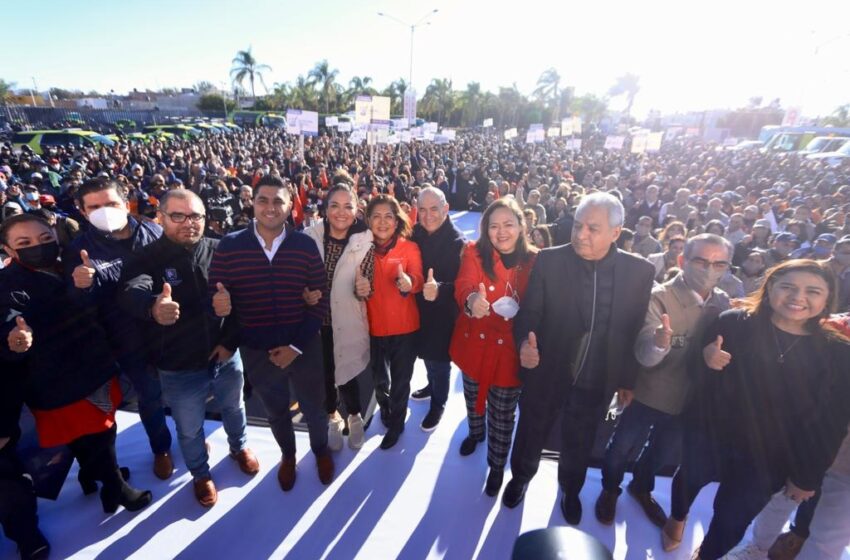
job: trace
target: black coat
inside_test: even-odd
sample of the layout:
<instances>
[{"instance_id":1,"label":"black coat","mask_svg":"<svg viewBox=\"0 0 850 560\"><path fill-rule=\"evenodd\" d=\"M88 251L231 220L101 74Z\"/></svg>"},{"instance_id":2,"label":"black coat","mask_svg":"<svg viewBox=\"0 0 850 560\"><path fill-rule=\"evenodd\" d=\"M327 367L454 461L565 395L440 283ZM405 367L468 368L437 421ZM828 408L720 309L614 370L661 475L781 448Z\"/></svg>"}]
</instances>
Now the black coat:
<instances>
[{"instance_id":1,"label":"black coat","mask_svg":"<svg viewBox=\"0 0 850 560\"><path fill-rule=\"evenodd\" d=\"M93 307L82 307L70 298L65 284L60 275L28 269L14 263L7 268L0 270L0 317L4 322L0 324L0 359L25 362L27 370L23 391L27 404L33 409L50 410L71 404L88 396L120 372L107 341L106 333L97 320L97 310ZM33 332L33 346L25 353L12 353L7 344L8 333L15 328L16 315L22 315Z\"/></svg>"},{"instance_id":2,"label":"black coat","mask_svg":"<svg viewBox=\"0 0 850 560\"><path fill-rule=\"evenodd\" d=\"M530 331L536 334L540 358L539 366L531 370L520 368L520 376L523 381L523 400L535 404L534 408L544 411L558 409L571 389L573 381L572 367L585 331L580 309L582 298L593 297L581 289L581 259L570 244L543 250L539 253L531 274L527 290L514 323L514 336L518 347L526 340ZM634 343L645 319L653 283L654 268L648 261L615 248L613 303L607 336L606 398L619 388L633 389L639 366L634 353Z\"/></svg>"},{"instance_id":3,"label":"black coat","mask_svg":"<svg viewBox=\"0 0 850 560\"><path fill-rule=\"evenodd\" d=\"M426 301L421 292L416 295L420 318L420 328L417 335L417 354L421 359L446 362L450 361L448 350L458 311L454 296L454 284L460 265L460 260L465 241L463 234L456 228L448 217L437 231L430 235L418 223L414 228L412 239L419 247L421 253L423 274L427 280L428 270L433 267L435 279L440 285L437 299L433 302Z\"/></svg>"}]
</instances>

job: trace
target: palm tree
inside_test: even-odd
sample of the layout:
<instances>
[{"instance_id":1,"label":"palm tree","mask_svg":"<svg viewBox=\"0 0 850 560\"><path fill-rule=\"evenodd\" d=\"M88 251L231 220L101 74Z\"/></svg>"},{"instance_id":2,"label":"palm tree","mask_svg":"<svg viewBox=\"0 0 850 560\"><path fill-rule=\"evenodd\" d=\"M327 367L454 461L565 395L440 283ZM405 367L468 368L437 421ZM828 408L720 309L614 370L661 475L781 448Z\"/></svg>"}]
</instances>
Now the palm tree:
<instances>
[{"instance_id":1,"label":"palm tree","mask_svg":"<svg viewBox=\"0 0 850 560\"><path fill-rule=\"evenodd\" d=\"M316 63L313 69L309 70L308 77L314 85L319 87L319 97L324 106L324 110L326 114L330 113L330 103L331 99L336 99L335 79L339 71L335 69L331 70L329 66L328 61L325 59Z\"/></svg>"},{"instance_id":2,"label":"palm tree","mask_svg":"<svg viewBox=\"0 0 850 560\"><path fill-rule=\"evenodd\" d=\"M400 115L403 111L403 100L404 94L408 87L407 83L402 77L390 83L383 91L382 95L390 97L391 101L391 114Z\"/></svg>"},{"instance_id":3,"label":"palm tree","mask_svg":"<svg viewBox=\"0 0 850 560\"><path fill-rule=\"evenodd\" d=\"M460 96L460 101L462 108L462 124L465 126L474 126L478 123L482 98L481 86L479 82L469 82L467 88Z\"/></svg>"},{"instance_id":4,"label":"palm tree","mask_svg":"<svg viewBox=\"0 0 850 560\"><path fill-rule=\"evenodd\" d=\"M605 115L607 111L607 100L603 97L601 98L593 94L586 94L575 99L573 103L573 111L581 116L585 122L591 122L595 123L600 121Z\"/></svg>"},{"instance_id":5,"label":"palm tree","mask_svg":"<svg viewBox=\"0 0 850 560\"><path fill-rule=\"evenodd\" d=\"M519 91L515 81L510 88L504 87L499 88L498 98L500 107L500 115L499 124L504 127L512 126L516 126L517 122L517 117L519 113L521 106L525 104L527 100Z\"/></svg>"},{"instance_id":6,"label":"palm tree","mask_svg":"<svg viewBox=\"0 0 850 560\"><path fill-rule=\"evenodd\" d=\"M377 95L377 90L373 87L371 85L373 81L371 77L365 76L362 77L354 76L349 83L348 93L352 99L359 95Z\"/></svg>"},{"instance_id":7,"label":"palm tree","mask_svg":"<svg viewBox=\"0 0 850 560\"><path fill-rule=\"evenodd\" d=\"M540 99L544 104L550 102L555 105L555 109L554 120L557 121L559 116L559 87L561 78L555 68L551 67L541 74L537 82L537 88L533 91L534 95Z\"/></svg>"},{"instance_id":8,"label":"palm tree","mask_svg":"<svg viewBox=\"0 0 850 560\"><path fill-rule=\"evenodd\" d=\"M252 98L256 101L255 88L255 79L258 79L263 86L267 90L263 78L262 72L267 71L271 71L271 67L265 64L259 64L251 52L251 46L246 50L242 51L238 51L236 57L232 60L233 67L230 72L233 82L241 86L245 78L248 76L251 88Z\"/></svg>"},{"instance_id":9,"label":"palm tree","mask_svg":"<svg viewBox=\"0 0 850 560\"><path fill-rule=\"evenodd\" d=\"M292 108L308 110L314 110L318 109L319 103L318 94L310 79L302 75L297 78L295 84L291 89L290 102Z\"/></svg>"},{"instance_id":10,"label":"palm tree","mask_svg":"<svg viewBox=\"0 0 850 560\"><path fill-rule=\"evenodd\" d=\"M15 86L15 82L7 82L4 80L0 79L0 104L6 104L7 99L11 97L13 93L13 87Z\"/></svg>"},{"instance_id":11,"label":"palm tree","mask_svg":"<svg viewBox=\"0 0 850 560\"><path fill-rule=\"evenodd\" d=\"M627 104L624 113L629 116L633 105L634 99L640 88L638 75L627 73L622 76L618 77L614 85L609 90L609 95L613 96L626 95Z\"/></svg>"},{"instance_id":12,"label":"palm tree","mask_svg":"<svg viewBox=\"0 0 850 560\"><path fill-rule=\"evenodd\" d=\"M422 100L423 112L430 115L432 118L436 117L437 122L443 123L444 116L451 115L455 105L454 93L452 89L452 81L448 79L433 79L427 88Z\"/></svg>"}]
</instances>

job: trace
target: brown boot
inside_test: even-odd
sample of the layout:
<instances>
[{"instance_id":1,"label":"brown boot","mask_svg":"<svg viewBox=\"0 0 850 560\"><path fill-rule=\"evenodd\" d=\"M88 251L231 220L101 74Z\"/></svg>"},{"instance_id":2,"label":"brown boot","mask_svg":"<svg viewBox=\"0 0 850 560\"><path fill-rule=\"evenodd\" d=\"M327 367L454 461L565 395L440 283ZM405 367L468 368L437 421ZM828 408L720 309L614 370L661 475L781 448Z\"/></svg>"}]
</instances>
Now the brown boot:
<instances>
[{"instance_id":1,"label":"brown boot","mask_svg":"<svg viewBox=\"0 0 850 560\"><path fill-rule=\"evenodd\" d=\"M210 476L204 478L193 482L194 492L196 498L202 507L208 508L212 507L217 501L218 496L216 488Z\"/></svg>"},{"instance_id":2,"label":"brown boot","mask_svg":"<svg viewBox=\"0 0 850 560\"><path fill-rule=\"evenodd\" d=\"M283 491L290 491L294 485L296 477L296 461L294 457L290 458L283 457L278 472L278 481Z\"/></svg>"},{"instance_id":3,"label":"brown boot","mask_svg":"<svg viewBox=\"0 0 850 560\"><path fill-rule=\"evenodd\" d=\"M254 453L249 448L245 448L235 453L231 452L229 456L237 462L241 471L250 476L256 475L260 469L259 463Z\"/></svg>"},{"instance_id":4,"label":"brown boot","mask_svg":"<svg viewBox=\"0 0 850 560\"><path fill-rule=\"evenodd\" d=\"M163 452L165 453L155 454L154 461L153 471L155 475L158 478L162 480L166 480L170 478L174 470L173 461L169 452Z\"/></svg>"},{"instance_id":5,"label":"brown boot","mask_svg":"<svg viewBox=\"0 0 850 560\"><path fill-rule=\"evenodd\" d=\"M771 560L793 560L799 553L806 540L793 532L787 532L780 535L775 541L769 549L767 557Z\"/></svg>"},{"instance_id":6,"label":"brown boot","mask_svg":"<svg viewBox=\"0 0 850 560\"><path fill-rule=\"evenodd\" d=\"M663 527L661 532L663 548L665 552L670 552L678 548L682 542L686 521L679 521L672 517L669 517Z\"/></svg>"},{"instance_id":7,"label":"brown boot","mask_svg":"<svg viewBox=\"0 0 850 560\"><path fill-rule=\"evenodd\" d=\"M641 506L644 512L650 521L659 528L663 528L667 521L667 517L662 507L657 503L649 492L634 492L630 486L627 488L629 493Z\"/></svg>"},{"instance_id":8,"label":"brown boot","mask_svg":"<svg viewBox=\"0 0 850 560\"><path fill-rule=\"evenodd\" d=\"M331 483L333 479L335 469L333 460L330 452L326 452L322 455L316 457L318 474L320 480L322 484L327 485Z\"/></svg>"},{"instance_id":9,"label":"brown boot","mask_svg":"<svg viewBox=\"0 0 850 560\"><path fill-rule=\"evenodd\" d=\"M617 501L620 494L603 489L602 490L595 504L595 513L599 522L605 525L611 525L614 523Z\"/></svg>"}]
</instances>

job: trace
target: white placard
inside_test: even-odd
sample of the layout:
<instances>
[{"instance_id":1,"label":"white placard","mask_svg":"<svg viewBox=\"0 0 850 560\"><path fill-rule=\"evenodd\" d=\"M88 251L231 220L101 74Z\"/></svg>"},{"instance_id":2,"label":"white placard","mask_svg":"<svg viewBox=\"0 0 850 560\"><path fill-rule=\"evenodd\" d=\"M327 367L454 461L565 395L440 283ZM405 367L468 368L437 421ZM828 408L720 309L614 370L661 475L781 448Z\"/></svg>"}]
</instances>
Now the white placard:
<instances>
[{"instance_id":1,"label":"white placard","mask_svg":"<svg viewBox=\"0 0 850 560\"><path fill-rule=\"evenodd\" d=\"M365 138L365 133L362 131L355 131L348 137L348 142L354 144L360 144Z\"/></svg>"},{"instance_id":2,"label":"white placard","mask_svg":"<svg viewBox=\"0 0 850 560\"><path fill-rule=\"evenodd\" d=\"M307 136L318 136L318 113L314 111L308 111L296 109L288 109L286 112L287 128L287 132L291 134L301 134Z\"/></svg>"},{"instance_id":3,"label":"white placard","mask_svg":"<svg viewBox=\"0 0 850 560\"><path fill-rule=\"evenodd\" d=\"M541 130L545 129L543 123L534 123L529 125L529 131L534 131Z\"/></svg>"},{"instance_id":4,"label":"white placard","mask_svg":"<svg viewBox=\"0 0 850 560\"><path fill-rule=\"evenodd\" d=\"M355 122L359 124L368 124L371 122L372 112L372 96L357 96L355 100Z\"/></svg>"},{"instance_id":5,"label":"white placard","mask_svg":"<svg viewBox=\"0 0 850 560\"><path fill-rule=\"evenodd\" d=\"M372 107L371 122L386 123L390 123L391 102L391 98L383 96L372 96Z\"/></svg>"},{"instance_id":6,"label":"white placard","mask_svg":"<svg viewBox=\"0 0 850 560\"><path fill-rule=\"evenodd\" d=\"M504 138L508 140L515 138L518 136L518 132L516 128L512 128L504 131Z\"/></svg>"},{"instance_id":7,"label":"white placard","mask_svg":"<svg viewBox=\"0 0 850 560\"><path fill-rule=\"evenodd\" d=\"M352 123L350 122L342 121L344 122L339 122L338 127L338 131L341 132L351 132L352 130Z\"/></svg>"},{"instance_id":8,"label":"white placard","mask_svg":"<svg viewBox=\"0 0 850 560\"><path fill-rule=\"evenodd\" d=\"M608 136L605 141L604 148L612 150L621 150L623 146L625 140L625 136Z\"/></svg>"},{"instance_id":9,"label":"white placard","mask_svg":"<svg viewBox=\"0 0 850 560\"><path fill-rule=\"evenodd\" d=\"M416 92L411 87L405 90L403 102L404 108L404 118L406 119L411 123L416 122L417 104Z\"/></svg>"},{"instance_id":10,"label":"white placard","mask_svg":"<svg viewBox=\"0 0 850 560\"><path fill-rule=\"evenodd\" d=\"M326 127L337 127L339 123L338 117L334 116L330 116L326 117L325 122Z\"/></svg>"},{"instance_id":11,"label":"white placard","mask_svg":"<svg viewBox=\"0 0 850 560\"><path fill-rule=\"evenodd\" d=\"M664 132L655 132L648 134L647 138L646 151L649 152L658 152L661 148Z\"/></svg>"},{"instance_id":12,"label":"white placard","mask_svg":"<svg viewBox=\"0 0 850 560\"><path fill-rule=\"evenodd\" d=\"M572 118L565 118L567 119L562 119L561 124L561 136L568 136L572 135L573 131L573 123Z\"/></svg>"},{"instance_id":13,"label":"white placard","mask_svg":"<svg viewBox=\"0 0 850 560\"><path fill-rule=\"evenodd\" d=\"M445 137L452 141L456 139L456 135L457 131L452 129L445 129L440 132L445 136Z\"/></svg>"},{"instance_id":14,"label":"white placard","mask_svg":"<svg viewBox=\"0 0 850 560\"><path fill-rule=\"evenodd\" d=\"M492 118L487 118L489 119L484 119L482 126L485 128L492 127L493 127L494 123L494 119Z\"/></svg>"},{"instance_id":15,"label":"white placard","mask_svg":"<svg viewBox=\"0 0 850 560\"><path fill-rule=\"evenodd\" d=\"M556 137L560 136L560 127L554 126L556 127L550 127L547 131L547 136L551 138L552 137Z\"/></svg>"},{"instance_id":16,"label":"white placard","mask_svg":"<svg viewBox=\"0 0 850 560\"><path fill-rule=\"evenodd\" d=\"M573 117L572 122L572 133L578 135L582 134L582 121L580 117Z\"/></svg>"},{"instance_id":17,"label":"white placard","mask_svg":"<svg viewBox=\"0 0 850 560\"><path fill-rule=\"evenodd\" d=\"M410 142L412 138L412 133L409 131L402 131L400 134L400 141L403 143L410 143Z\"/></svg>"},{"instance_id":18,"label":"white placard","mask_svg":"<svg viewBox=\"0 0 850 560\"><path fill-rule=\"evenodd\" d=\"M410 131L413 139L414 138L423 138L424 132L423 127L414 127L410 129Z\"/></svg>"},{"instance_id":19,"label":"white placard","mask_svg":"<svg viewBox=\"0 0 850 560\"><path fill-rule=\"evenodd\" d=\"M376 137L376 142L379 144L384 144L388 143L389 133L389 129L383 128L385 129L379 129L375 131Z\"/></svg>"},{"instance_id":20,"label":"white placard","mask_svg":"<svg viewBox=\"0 0 850 560\"><path fill-rule=\"evenodd\" d=\"M407 119L403 118L399 119L392 119L393 127L397 130L405 130L409 128L409 123Z\"/></svg>"},{"instance_id":21,"label":"white placard","mask_svg":"<svg viewBox=\"0 0 850 560\"><path fill-rule=\"evenodd\" d=\"M436 144L448 144L450 143L450 139L445 135L441 133L434 136L434 140Z\"/></svg>"},{"instance_id":22,"label":"white placard","mask_svg":"<svg viewBox=\"0 0 850 560\"><path fill-rule=\"evenodd\" d=\"M400 141L400 135L396 134L392 134L394 135L390 135L387 139L387 144L392 145L398 144Z\"/></svg>"},{"instance_id":23,"label":"white placard","mask_svg":"<svg viewBox=\"0 0 850 560\"><path fill-rule=\"evenodd\" d=\"M631 153L636 154L641 154L646 151L647 145L648 135L644 134L639 134L632 137L631 149Z\"/></svg>"},{"instance_id":24,"label":"white placard","mask_svg":"<svg viewBox=\"0 0 850 560\"><path fill-rule=\"evenodd\" d=\"M423 140L429 142L434 141L436 134L432 132L424 132L423 136Z\"/></svg>"},{"instance_id":25,"label":"white placard","mask_svg":"<svg viewBox=\"0 0 850 560\"><path fill-rule=\"evenodd\" d=\"M436 134L437 130L438 132L439 124L436 122L426 122L423 127L424 132L428 133L432 133Z\"/></svg>"}]
</instances>

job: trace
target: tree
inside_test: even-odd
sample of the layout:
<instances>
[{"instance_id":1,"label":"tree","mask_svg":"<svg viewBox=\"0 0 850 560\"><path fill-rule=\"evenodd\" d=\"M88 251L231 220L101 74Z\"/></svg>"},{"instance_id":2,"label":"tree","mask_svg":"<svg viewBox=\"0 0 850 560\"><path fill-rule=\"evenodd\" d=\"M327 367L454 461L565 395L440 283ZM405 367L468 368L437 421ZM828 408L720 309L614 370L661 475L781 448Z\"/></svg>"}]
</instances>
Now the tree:
<instances>
[{"instance_id":1,"label":"tree","mask_svg":"<svg viewBox=\"0 0 850 560\"><path fill-rule=\"evenodd\" d=\"M521 107L527 104L527 100L520 92L515 82L509 87L500 87L498 95L499 107L499 126L506 127L516 126Z\"/></svg>"},{"instance_id":2,"label":"tree","mask_svg":"<svg viewBox=\"0 0 850 560\"><path fill-rule=\"evenodd\" d=\"M315 64L314 68L308 72L308 76L313 86L318 86L319 90L319 98L324 106L324 110L326 114L330 113L330 103L331 99L336 99L336 91L334 81L338 74L338 70L335 69L331 70L326 59Z\"/></svg>"},{"instance_id":3,"label":"tree","mask_svg":"<svg viewBox=\"0 0 850 560\"><path fill-rule=\"evenodd\" d=\"M255 80L259 80L264 89L267 89L264 82L262 72L267 71L271 71L271 67L265 64L259 64L252 54L250 46L247 50L238 51L236 56L232 61L233 67L230 73L232 79L235 84L242 85L246 76L249 80L253 100L256 100L255 89Z\"/></svg>"},{"instance_id":4,"label":"tree","mask_svg":"<svg viewBox=\"0 0 850 560\"><path fill-rule=\"evenodd\" d=\"M434 79L427 88L422 100L422 112L438 122L443 123L445 116L451 115L455 105L455 100L454 93L452 89L452 81L448 79Z\"/></svg>"},{"instance_id":5,"label":"tree","mask_svg":"<svg viewBox=\"0 0 850 560\"><path fill-rule=\"evenodd\" d=\"M13 87L15 86L15 82L7 82L0 78L0 103L6 103L9 98L13 95Z\"/></svg>"},{"instance_id":6,"label":"tree","mask_svg":"<svg viewBox=\"0 0 850 560\"><path fill-rule=\"evenodd\" d=\"M377 90L371 86L373 79L367 76L360 77L355 75L349 82L349 96L353 98L359 95L377 95Z\"/></svg>"},{"instance_id":7,"label":"tree","mask_svg":"<svg viewBox=\"0 0 850 560\"><path fill-rule=\"evenodd\" d=\"M206 93L201 96L197 104L197 108L202 111L214 111L219 112L224 110L225 106L228 113L234 110L236 106L235 102L229 100L225 100L219 93Z\"/></svg>"},{"instance_id":8,"label":"tree","mask_svg":"<svg viewBox=\"0 0 850 560\"><path fill-rule=\"evenodd\" d=\"M319 103L317 92L313 86L310 80L302 75L297 78L294 86L292 87L290 99L289 99L291 108L307 110L317 110Z\"/></svg>"},{"instance_id":9,"label":"tree","mask_svg":"<svg viewBox=\"0 0 850 560\"><path fill-rule=\"evenodd\" d=\"M404 94L408 88L408 84L403 78L399 78L388 85L381 94L391 98L391 114L395 115L399 115L403 113L403 102Z\"/></svg>"},{"instance_id":10,"label":"tree","mask_svg":"<svg viewBox=\"0 0 850 560\"><path fill-rule=\"evenodd\" d=\"M625 115L630 115L631 110L634 102L634 98L640 89L639 80L639 76L629 73L627 73L622 76L618 77L614 85L609 90L609 95L613 96L626 95L626 107L624 111Z\"/></svg>"},{"instance_id":11,"label":"tree","mask_svg":"<svg viewBox=\"0 0 850 560\"><path fill-rule=\"evenodd\" d=\"M69 90L56 87L48 89L50 94L55 100L66 100L71 99L78 98L83 96L83 92L78 90Z\"/></svg>"},{"instance_id":12,"label":"tree","mask_svg":"<svg viewBox=\"0 0 850 560\"><path fill-rule=\"evenodd\" d=\"M850 103L837 107L830 116L821 120L821 126L850 127Z\"/></svg>"},{"instance_id":13,"label":"tree","mask_svg":"<svg viewBox=\"0 0 850 560\"><path fill-rule=\"evenodd\" d=\"M199 81L192 87L196 92L200 94L204 94L211 93L216 91L216 87L212 83L208 81Z\"/></svg>"},{"instance_id":14,"label":"tree","mask_svg":"<svg viewBox=\"0 0 850 560\"><path fill-rule=\"evenodd\" d=\"M558 72L553 68L549 68L540 75L537 82L537 87L533 93L543 104L551 103L556 108L553 120L557 121L559 117L559 103L560 99L559 94L559 87L561 78Z\"/></svg>"},{"instance_id":15,"label":"tree","mask_svg":"<svg viewBox=\"0 0 850 560\"><path fill-rule=\"evenodd\" d=\"M467 84L467 89L461 93L459 101L462 109L461 114L461 124L464 126L474 126L482 124L478 122L481 111L482 94L481 87L479 82L471 82Z\"/></svg>"},{"instance_id":16,"label":"tree","mask_svg":"<svg viewBox=\"0 0 850 560\"><path fill-rule=\"evenodd\" d=\"M607 111L607 100L592 94L586 94L575 99L573 103L573 112L577 113L582 117L585 122L598 122L604 117Z\"/></svg>"}]
</instances>

